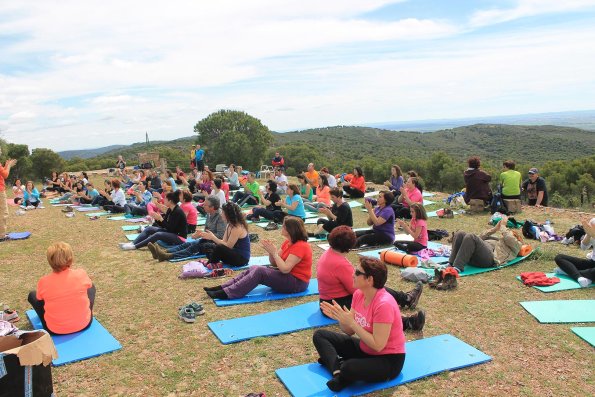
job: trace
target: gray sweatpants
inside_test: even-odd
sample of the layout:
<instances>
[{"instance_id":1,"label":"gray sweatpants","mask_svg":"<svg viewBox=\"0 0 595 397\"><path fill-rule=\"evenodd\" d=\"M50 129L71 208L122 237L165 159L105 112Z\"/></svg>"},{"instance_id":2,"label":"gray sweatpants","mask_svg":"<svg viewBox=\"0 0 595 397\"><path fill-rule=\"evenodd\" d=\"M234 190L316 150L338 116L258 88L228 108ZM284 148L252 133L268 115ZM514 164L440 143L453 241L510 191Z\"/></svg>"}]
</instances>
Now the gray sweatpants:
<instances>
[{"instance_id":1,"label":"gray sweatpants","mask_svg":"<svg viewBox=\"0 0 595 397\"><path fill-rule=\"evenodd\" d=\"M477 267L486 268L494 266L494 256L492 246L474 234L460 231L455 233L452 244L452 251L448 262L460 271L464 271L464 266L467 264Z\"/></svg>"}]
</instances>

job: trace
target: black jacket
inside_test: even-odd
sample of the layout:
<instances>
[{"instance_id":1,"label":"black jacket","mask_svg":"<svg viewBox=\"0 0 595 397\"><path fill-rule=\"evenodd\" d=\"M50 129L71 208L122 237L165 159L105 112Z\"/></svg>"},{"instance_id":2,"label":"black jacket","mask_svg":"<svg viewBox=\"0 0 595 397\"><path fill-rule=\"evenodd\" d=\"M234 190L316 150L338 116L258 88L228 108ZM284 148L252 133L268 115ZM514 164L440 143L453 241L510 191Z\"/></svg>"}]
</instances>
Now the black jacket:
<instances>
[{"instance_id":1,"label":"black jacket","mask_svg":"<svg viewBox=\"0 0 595 397\"><path fill-rule=\"evenodd\" d=\"M156 222L159 226L163 228L168 232L175 234L186 239L187 235L187 220L185 215L182 209L177 205L172 209L168 209L166 213L163 218L163 221Z\"/></svg>"}]
</instances>

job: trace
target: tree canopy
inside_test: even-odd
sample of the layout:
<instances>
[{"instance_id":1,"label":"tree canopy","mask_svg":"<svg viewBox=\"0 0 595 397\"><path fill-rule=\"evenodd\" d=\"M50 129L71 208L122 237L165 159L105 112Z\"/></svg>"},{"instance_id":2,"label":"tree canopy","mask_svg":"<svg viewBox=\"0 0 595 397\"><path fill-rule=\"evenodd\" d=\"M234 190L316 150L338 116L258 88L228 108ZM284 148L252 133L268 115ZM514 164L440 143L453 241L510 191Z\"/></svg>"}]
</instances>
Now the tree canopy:
<instances>
[{"instance_id":1,"label":"tree canopy","mask_svg":"<svg viewBox=\"0 0 595 397\"><path fill-rule=\"evenodd\" d=\"M226 110L220 110L203 119L195 125L194 130L198 135L198 141L205 150L208 163L213 165L221 163L228 164L232 163L241 164L247 169L259 169L267 151L273 140L270 130L257 119L242 111Z\"/></svg>"}]
</instances>

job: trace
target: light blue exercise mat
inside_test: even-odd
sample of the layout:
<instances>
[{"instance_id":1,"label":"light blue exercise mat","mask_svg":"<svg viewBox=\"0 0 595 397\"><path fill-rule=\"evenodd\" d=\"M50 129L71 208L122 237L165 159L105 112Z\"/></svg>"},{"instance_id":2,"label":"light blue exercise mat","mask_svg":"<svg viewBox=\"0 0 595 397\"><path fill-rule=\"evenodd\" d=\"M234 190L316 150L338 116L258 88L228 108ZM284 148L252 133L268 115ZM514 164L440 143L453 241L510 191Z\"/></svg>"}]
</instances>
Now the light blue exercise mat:
<instances>
[{"instance_id":1,"label":"light blue exercise mat","mask_svg":"<svg viewBox=\"0 0 595 397\"><path fill-rule=\"evenodd\" d=\"M562 275L554 273L546 273L546 277L556 277L560 279L559 283L549 286L534 286L532 287L546 293L577 289L581 288L580 284L576 281L570 277L566 275ZM522 281L520 276L516 276L517 280ZM595 284L591 284L588 288L595 287Z\"/></svg>"},{"instance_id":2,"label":"light blue exercise mat","mask_svg":"<svg viewBox=\"0 0 595 397\"><path fill-rule=\"evenodd\" d=\"M592 346L595 347L595 327L573 327L572 329L571 327L572 332L573 332Z\"/></svg>"},{"instance_id":3,"label":"light blue exercise mat","mask_svg":"<svg viewBox=\"0 0 595 397\"><path fill-rule=\"evenodd\" d=\"M267 301L288 299L314 295L318 295L318 279L311 279L308 287L304 292L286 294L277 292L266 286L260 285L245 296L241 298L224 300L216 299L214 301L216 305L220 307L255 303Z\"/></svg>"},{"instance_id":4,"label":"light blue exercise mat","mask_svg":"<svg viewBox=\"0 0 595 397\"><path fill-rule=\"evenodd\" d=\"M58 366L95 357L118 350L122 348L121 344L106 330L95 317L90 327L85 330L76 333L65 335L50 335L58 352L58 358L52 361L54 366ZM41 321L34 310L28 310L26 314L35 330L42 329Z\"/></svg>"},{"instance_id":5,"label":"light blue exercise mat","mask_svg":"<svg viewBox=\"0 0 595 397\"><path fill-rule=\"evenodd\" d=\"M595 300L552 300L548 301L535 301L519 302L523 307L541 323L580 323L595 322Z\"/></svg>"},{"instance_id":6,"label":"light blue exercise mat","mask_svg":"<svg viewBox=\"0 0 595 397\"><path fill-rule=\"evenodd\" d=\"M318 301L314 301L281 310L250 316L207 323L211 330L223 344L228 344L247 340L258 337L272 336L289 333L310 328L321 327L337 323L337 321L324 316L321 312Z\"/></svg>"},{"instance_id":7,"label":"light blue exercise mat","mask_svg":"<svg viewBox=\"0 0 595 397\"><path fill-rule=\"evenodd\" d=\"M15 232L9 233L7 234L8 238L8 240L19 240L28 239L32 234L33 233L26 231L28 232Z\"/></svg>"},{"instance_id":8,"label":"light blue exercise mat","mask_svg":"<svg viewBox=\"0 0 595 397\"><path fill-rule=\"evenodd\" d=\"M318 363L307 364L276 370L276 374L293 397L344 397L364 395L376 391L394 387L411 382L446 371L451 371L488 362L493 358L451 335L445 334L406 343L406 356L404 366L401 373L394 379L389 381L376 383L355 383L339 392L333 392L325 385L332 377L328 370Z\"/></svg>"}]
</instances>

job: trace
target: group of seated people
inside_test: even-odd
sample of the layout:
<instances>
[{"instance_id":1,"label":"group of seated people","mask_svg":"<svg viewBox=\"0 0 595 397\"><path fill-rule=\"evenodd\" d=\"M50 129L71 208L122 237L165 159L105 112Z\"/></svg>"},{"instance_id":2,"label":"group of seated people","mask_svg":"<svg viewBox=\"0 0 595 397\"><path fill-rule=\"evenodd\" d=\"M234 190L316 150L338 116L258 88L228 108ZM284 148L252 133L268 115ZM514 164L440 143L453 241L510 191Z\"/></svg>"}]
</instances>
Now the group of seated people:
<instances>
[{"instance_id":1,"label":"group of seated people","mask_svg":"<svg viewBox=\"0 0 595 397\"><path fill-rule=\"evenodd\" d=\"M387 266L377 259L361 256L355 268L346 257L350 250L364 246L393 244L402 251L414 254L426 248L428 243L427 215L423 206L422 189L415 173L409 172L405 180L398 165L391 168L391 178L384 183L389 190L379 192L377 200L364 199L369 230L354 232L351 208L343 197L364 197L365 185L361 168L355 167L352 175L335 178L331 187L328 170L316 172L311 164L306 172L298 176L299 184L287 183L282 170L266 183L264 193L251 172L241 179L234 165L226 172L227 181L204 171L196 178L191 192L191 182L181 170L161 181L156 174L149 180L140 178L127 185L130 201L126 197L122 179L105 180L105 189L97 191L89 181L58 178L50 187L60 194L102 205L108 211L150 216L154 224L145 227L133 242L120 244L123 250L134 250L147 247L153 258L161 261L206 256L209 264L238 268L249 264L251 253L248 220L256 222L262 218L281 224L280 234L285 239L279 247L270 239L263 239L260 244L268 254L270 266L252 266L238 275L219 285L203 287L208 297L224 300L242 298L261 283L280 293L298 293L307 290L312 275L313 255L307 237L326 234L330 248L323 253L316 263L321 312L338 322L342 333L321 329L314 332L313 343L320 357L319 361L333 376L327 384L332 391L339 391L356 381L377 382L395 378L402 370L405 358L405 330L421 330L425 323L425 313L420 310L409 316L401 315L401 309L416 309L423 289L421 281L408 293L387 287ZM46 255L53 272L40 279L36 290L30 293L28 299L47 330L53 334L67 334L85 329L91 324L96 289L84 270L73 268L73 252L68 244L60 242L50 245ZM508 218L504 215L497 224L480 235L460 231L454 234L448 268L457 273L464 271L466 265L481 267L499 266L519 255L523 240L517 232L506 227ZM595 259L592 252L585 259L559 254L555 259L558 273L570 276L583 287L589 287L595 278ZM581 249L586 250L595 246L595 218L582 222L586 233L581 242ZM321 213L314 232L309 234L304 223L306 210ZM29 181L24 189L19 180L14 193L23 192L20 200L29 205L34 187ZM486 179L477 160L466 174L471 178ZM398 225L410 238L395 242L395 229ZM198 212L206 217L204 230L196 230ZM246 204L255 206L247 216L241 208ZM229 200L229 191L244 186L244 191L238 191ZM505 190L506 197L515 197L513 190ZM514 170L514 164L505 164L507 171ZM150 187L157 179L160 183L158 189ZM286 192L279 194L279 186L286 186ZM342 188L337 187L337 179L343 182ZM201 200L198 211L194 200ZM222 189L223 182L228 185L227 191ZM502 180L514 179L506 174ZM177 189L177 183L188 188Z\"/></svg>"},{"instance_id":2,"label":"group of seated people","mask_svg":"<svg viewBox=\"0 0 595 397\"><path fill-rule=\"evenodd\" d=\"M542 207L548 207L548 193L545 180L540 176L538 168L531 168L528 172L528 178L522 182L521 173L515 170L516 165L514 161L510 160L503 161L503 169L498 178L502 199L507 200L521 200L521 193L526 191L527 197L527 204L531 206ZM481 169L481 161L479 157L473 156L468 159L468 168L464 171L465 191L464 198L466 203L469 204L471 200L480 200L487 204L491 201L493 195L491 185L492 178L490 174Z\"/></svg>"}]
</instances>

